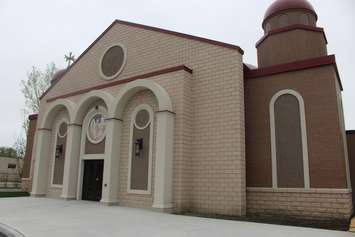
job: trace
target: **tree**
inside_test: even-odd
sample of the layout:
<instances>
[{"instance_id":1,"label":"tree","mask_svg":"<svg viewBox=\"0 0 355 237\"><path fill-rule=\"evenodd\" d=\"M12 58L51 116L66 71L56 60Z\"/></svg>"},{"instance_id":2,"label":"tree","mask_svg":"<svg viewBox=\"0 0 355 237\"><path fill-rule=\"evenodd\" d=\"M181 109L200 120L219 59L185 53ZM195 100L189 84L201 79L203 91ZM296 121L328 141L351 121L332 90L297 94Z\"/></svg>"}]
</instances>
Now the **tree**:
<instances>
[{"instance_id":1,"label":"tree","mask_svg":"<svg viewBox=\"0 0 355 237\"><path fill-rule=\"evenodd\" d=\"M25 100L25 106L22 111L23 117L22 128L23 126L23 131L17 138L13 146L17 158L24 158L26 146L26 136L28 129L28 115L34 113L38 113L40 104L40 97L50 85L51 80L56 72L57 70L55 63L49 63L43 73L40 69L33 66L31 71L27 75L27 79L21 81L21 90L24 96Z\"/></svg>"}]
</instances>

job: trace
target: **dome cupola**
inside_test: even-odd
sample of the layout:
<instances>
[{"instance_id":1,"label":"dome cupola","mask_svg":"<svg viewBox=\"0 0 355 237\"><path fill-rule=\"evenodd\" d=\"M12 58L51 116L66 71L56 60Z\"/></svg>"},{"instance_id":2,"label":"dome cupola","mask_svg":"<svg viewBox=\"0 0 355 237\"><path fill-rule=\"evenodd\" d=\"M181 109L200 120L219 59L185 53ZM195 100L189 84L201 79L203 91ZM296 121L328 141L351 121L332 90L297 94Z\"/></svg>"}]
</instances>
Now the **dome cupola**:
<instances>
[{"instance_id":1,"label":"dome cupola","mask_svg":"<svg viewBox=\"0 0 355 237\"><path fill-rule=\"evenodd\" d=\"M265 14L262 26L265 32L266 33L272 30L285 27L292 25L298 24L303 25L316 26L317 15L312 5L306 0L278 0L271 4L267 10Z\"/></svg>"}]
</instances>

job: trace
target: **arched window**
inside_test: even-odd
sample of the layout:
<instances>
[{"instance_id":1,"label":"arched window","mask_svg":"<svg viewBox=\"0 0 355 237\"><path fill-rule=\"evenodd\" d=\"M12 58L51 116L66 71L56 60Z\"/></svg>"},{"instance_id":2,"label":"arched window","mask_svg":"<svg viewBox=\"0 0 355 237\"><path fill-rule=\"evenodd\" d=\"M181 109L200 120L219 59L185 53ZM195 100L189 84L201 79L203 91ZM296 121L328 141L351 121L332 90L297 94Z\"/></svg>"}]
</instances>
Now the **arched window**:
<instances>
[{"instance_id":1,"label":"arched window","mask_svg":"<svg viewBox=\"0 0 355 237\"><path fill-rule=\"evenodd\" d=\"M152 108L148 105L143 104L139 106L133 111L131 119L131 124L129 158L129 167L128 188L128 192L132 193L145 194L149 194L151 189L151 177L152 155L153 131L153 112Z\"/></svg>"},{"instance_id":2,"label":"arched window","mask_svg":"<svg viewBox=\"0 0 355 237\"><path fill-rule=\"evenodd\" d=\"M274 95L270 102L270 117L271 139L272 163L272 174L273 188L309 188L309 174L308 153L307 142L306 125L304 103L302 96L298 92L291 90L283 90Z\"/></svg>"},{"instance_id":3,"label":"arched window","mask_svg":"<svg viewBox=\"0 0 355 237\"><path fill-rule=\"evenodd\" d=\"M51 185L54 187L61 187L63 183L64 166L65 160L65 153L67 137L67 128L68 124L66 120L61 120L58 124L58 125L55 131L56 131L53 150L53 159L52 172Z\"/></svg>"}]
</instances>

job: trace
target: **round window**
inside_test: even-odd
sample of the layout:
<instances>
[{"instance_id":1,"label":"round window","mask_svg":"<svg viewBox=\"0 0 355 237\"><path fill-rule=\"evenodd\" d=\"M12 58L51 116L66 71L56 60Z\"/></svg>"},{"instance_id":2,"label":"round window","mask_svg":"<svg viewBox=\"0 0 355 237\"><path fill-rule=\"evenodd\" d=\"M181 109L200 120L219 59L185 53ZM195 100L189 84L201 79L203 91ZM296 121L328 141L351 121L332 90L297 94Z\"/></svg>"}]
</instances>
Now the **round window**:
<instances>
[{"instance_id":1,"label":"round window","mask_svg":"<svg viewBox=\"0 0 355 237\"><path fill-rule=\"evenodd\" d=\"M62 138L66 136L67 132L67 124L68 123L64 122L62 123L61 123L59 127L58 136Z\"/></svg>"},{"instance_id":2,"label":"round window","mask_svg":"<svg viewBox=\"0 0 355 237\"><path fill-rule=\"evenodd\" d=\"M141 109L136 115L135 120L135 124L138 128L142 129L148 126L150 122L150 115L148 111L144 109Z\"/></svg>"},{"instance_id":3,"label":"round window","mask_svg":"<svg viewBox=\"0 0 355 237\"><path fill-rule=\"evenodd\" d=\"M125 53L125 49L121 46L120 45L116 45L107 49L103 55L100 65L100 70L101 74L104 79L112 79L117 76L122 71L125 61L125 57L126 57Z\"/></svg>"},{"instance_id":4,"label":"round window","mask_svg":"<svg viewBox=\"0 0 355 237\"><path fill-rule=\"evenodd\" d=\"M105 120L104 115L100 113L95 113L89 121L87 132L87 137L90 142L96 144L101 142L105 137Z\"/></svg>"}]
</instances>

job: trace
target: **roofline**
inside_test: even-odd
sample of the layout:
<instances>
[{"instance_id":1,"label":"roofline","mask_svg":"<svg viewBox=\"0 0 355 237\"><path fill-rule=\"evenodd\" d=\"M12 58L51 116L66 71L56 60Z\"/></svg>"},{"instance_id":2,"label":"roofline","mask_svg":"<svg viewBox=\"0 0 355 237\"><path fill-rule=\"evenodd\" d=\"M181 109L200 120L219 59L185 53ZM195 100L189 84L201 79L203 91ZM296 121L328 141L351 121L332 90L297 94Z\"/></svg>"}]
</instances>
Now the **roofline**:
<instances>
[{"instance_id":1,"label":"roofline","mask_svg":"<svg viewBox=\"0 0 355 237\"><path fill-rule=\"evenodd\" d=\"M160 75L179 71L183 70L191 74L192 74L193 70L189 68L184 65L179 65L177 66L163 69L139 75L134 76L127 78L110 82L103 84L90 87L58 96L56 96L52 98L47 99L47 102L51 102L58 99L61 99L86 93L91 91L93 90L97 90L106 88L118 85L123 84L140 79L143 79Z\"/></svg>"},{"instance_id":2,"label":"roofline","mask_svg":"<svg viewBox=\"0 0 355 237\"><path fill-rule=\"evenodd\" d=\"M326 45L328 42L326 36L324 32L324 29L319 27L310 26L298 24L293 24L295 25L292 25L269 31L269 32L262 37L256 44L255 47L258 48L260 44L264 42L267 38L273 35L274 35L287 32L294 30L303 30L316 32L323 33L323 35L325 39Z\"/></svg>"},{"instance_id":3,"label":"roofline","mask_svg":"<svg viewBox=\"0 0 355 237\"><path fill-rule=\"evenodd\" d=\"M145 25L126 21L116 19L116 20L112 22L108 28L97 37L81 55L77 58L57 80L51 84L47 90L40 96L40 100L60 81L83 56L110 30L115 24L120 24L134 27L143 29L157 32L172 35L178 37L197 41L214 45L234 50L236 50L243 55L244 53L243 49L236 45L226 43L219 41L191 35L177 32L164 29Z\"/></svg>"},{"instance_id":4,"label":"roofline","mask_svg":"<svg viewBox=\"0 0 355 237\"><path fill-rule=\"evenodd\" d=\"M296 71L319 67L324 66L329 66L334 65L337 76L337 79L341 90L343 91L343 87L336 64L335 55L329 55L305 60L296 61L288 63L262 68L254 69L251 70L244 66L245 70L245 79L251 79L269 76Z\"/></svg>"},{"instance_id":5,"label":"roofline","mask_svg":"<svg viewBox=\"0 0 355 237\"><path fill-rule=\"evenodd\" d=\"M348 135L355 135L355 130L347 130L346 133Z\"/></svg>"}]
</instances>

